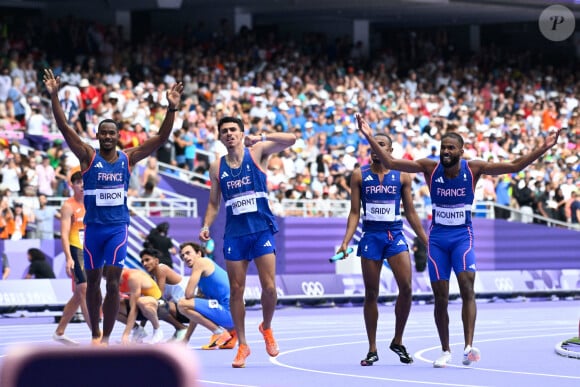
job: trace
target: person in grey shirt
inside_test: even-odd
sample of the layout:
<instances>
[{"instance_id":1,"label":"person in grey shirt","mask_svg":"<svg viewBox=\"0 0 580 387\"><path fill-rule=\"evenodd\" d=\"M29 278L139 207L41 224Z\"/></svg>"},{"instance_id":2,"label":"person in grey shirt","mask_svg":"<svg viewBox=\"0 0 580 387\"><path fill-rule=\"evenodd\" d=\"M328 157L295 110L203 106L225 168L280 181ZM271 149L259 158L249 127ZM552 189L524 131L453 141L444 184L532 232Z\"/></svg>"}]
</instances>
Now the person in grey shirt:
<instances>
[{"instance_id":1,"label":"person in grey shirt","mask_svg":"<svg viewBox=\"0 0 580 387\"><path fill-rule=\"evenodd\" d=\"M34 238L43 240L46 239L54 239L54 217L59 218L59 213L57 208L49 206L47 206L47 198L45 194L40 194L38 198L39 200L40 208L34 210L36 230Z\"/></svg>"}]
</instances>

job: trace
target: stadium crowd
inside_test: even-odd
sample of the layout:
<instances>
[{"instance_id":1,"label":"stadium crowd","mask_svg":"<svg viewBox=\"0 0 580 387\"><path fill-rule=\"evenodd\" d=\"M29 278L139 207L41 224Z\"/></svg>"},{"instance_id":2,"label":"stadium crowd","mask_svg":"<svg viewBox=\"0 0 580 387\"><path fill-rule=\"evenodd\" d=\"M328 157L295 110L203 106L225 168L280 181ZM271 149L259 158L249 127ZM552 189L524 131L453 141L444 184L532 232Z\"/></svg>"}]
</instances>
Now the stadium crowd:
<instances>
[{"instance_id":1,"label":"stadium crowd","mask_svg":"<svg viewBox=\"0 0 580 387\"><path fill-rule=\"evenodd\" d=\"M222 29L211 34L204 26L186 27L179 36L153 34L133 43L125 41L119 28L71 18L53 21L45 26L4 22L0 59L0 157L2 181L0 187L0 238L15 238L34 235L35 213L47 196L68 196L67 175L76 162L68 153L54 125L39 73L50 66L61 81L59 99L71 125L89 142L94 142L97 123L108 117L121 123L120 149L138 145L158 130L168 102L164 97L166 89L177 81L184 81L183 98L171 140L157 152L157 160L207 176L208 159L197 151L224 154L223 146L216 138L216 122L224 115L241 116L249 134L279 131L294 133L299 138L293 147L270 159L268 171L272 199L349 199L349 177L355 166L369 162L369 146L356 130L354 112L361 112L376 132L387 132L393 139L395 157L409 158L438 157L439 137L447 131L457 131L465 140L465 157L498 161L509 160L534 148L551 128L568 127L557 146L526 171L516 175L481 179L476 198L566 222L578 223L580 182L579 148L580 144L579 100L580 84L570 66L546 66L531 51L483 47L479 53L456 53L444 32L415 34L415 39L395 39L397 45L388 45L366 58L359 44L353 44L348 38L331 40L321 33L305 34L299 42L245 29L234 35L224 21ZM138 196L156 184L156 163L152 161L150 179L135 177L132 194ZM430 206L424 178L418 175L414 179L414 199ZM511 211L498 208L494 216L508 219Z\"/></svg>"}]
</instances>

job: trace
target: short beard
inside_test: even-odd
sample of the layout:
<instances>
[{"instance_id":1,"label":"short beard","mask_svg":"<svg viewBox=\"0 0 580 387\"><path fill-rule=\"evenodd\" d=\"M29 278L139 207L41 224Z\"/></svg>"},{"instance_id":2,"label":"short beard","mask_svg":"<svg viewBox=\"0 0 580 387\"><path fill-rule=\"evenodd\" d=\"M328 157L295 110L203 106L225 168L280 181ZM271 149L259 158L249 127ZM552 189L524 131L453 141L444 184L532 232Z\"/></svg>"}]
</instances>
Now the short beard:
<instances>
[{"instance_id":1,"label":"short beard","mask_svg":"<svg viewBox=\"0 0 580 387\"><path fill-rule=\"evenodd\" d=\"M457 157L451 157L449 162L447 162L443 161L443 157L441 157L440 160L441 164L446 168L452 167L453 166L459 162L459 158Z\"/></svg>"}]
</instances>

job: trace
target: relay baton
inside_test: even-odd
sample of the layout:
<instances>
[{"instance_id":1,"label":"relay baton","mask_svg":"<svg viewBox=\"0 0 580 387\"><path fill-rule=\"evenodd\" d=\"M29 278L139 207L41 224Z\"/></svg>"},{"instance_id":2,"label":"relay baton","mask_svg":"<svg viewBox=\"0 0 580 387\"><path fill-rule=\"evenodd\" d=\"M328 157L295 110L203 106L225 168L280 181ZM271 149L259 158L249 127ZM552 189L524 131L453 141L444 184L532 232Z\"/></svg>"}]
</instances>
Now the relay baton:
<instances>
[{"instance_id":1,"label":"relay baton","mask_svg":"<svg viewBox=\"0 0 580 387\"><path fill-rule=\"evenodd\" d=\"M341 253L338 253L329 259L329 262L335 262L337 261L345 258L345 254L343 252L339 252ZM353 248L351 247L349 247L346 251L347 254L349 254L353 252Z\"/></svg>"}]
</instances>

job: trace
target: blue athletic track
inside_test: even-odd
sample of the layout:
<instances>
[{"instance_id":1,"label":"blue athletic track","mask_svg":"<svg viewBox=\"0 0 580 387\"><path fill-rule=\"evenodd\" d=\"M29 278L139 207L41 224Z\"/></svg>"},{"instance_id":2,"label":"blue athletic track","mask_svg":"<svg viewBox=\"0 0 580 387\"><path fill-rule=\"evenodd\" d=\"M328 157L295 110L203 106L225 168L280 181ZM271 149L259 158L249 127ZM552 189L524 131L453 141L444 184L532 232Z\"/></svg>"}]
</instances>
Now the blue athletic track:
<instances>
[{"instance_id":1,"label":"blue athletic track","mask_svg":"<svg viewBox=\"0 0 580 387\"><path fill-rule=\"evenodd\" d=\"M478 300L478 312L474 344L481 350L481 361L467 368L461 365L463 342L460 301L453 301L449 306L451 346L454 357L451 366L443 369L433 369L432 362L441 352L433 318L433 304L413 304L403 342L416 361L411 365L403 365L388 348L394 329L394 308L392 304L381 305L378 331L379 361L369 368L358 365L368 350L361 306L280 307L276 312L272 326L280 348L280 355L272 359L266 354L258 326L261 320L261 311L258 307L248 308L246 319L247 338L252 351L244 369L232 369L231 364L236 350L205 351L198 349L209 340L210 334L204 327L198 326L187 348L197 360L201 372L195 385L207 387L216 386L317 386L499 386L513 387L522 386L580 386L580 360L562 357L554 352L555 345L562 340L578 335L580 304L578 300L538 301ZM8 350L15 346L62 346L50 340L56 325L53 317L33 315L28 317L0 316L0 367L4 361ZM67 335L87 346L89 341L88 329L84 323L69 324ZM111 342L116 346L124 326L117 322ZM162 323L166 338L174 333L169 325ZM155 372L154 369L126 369L126 373L137 372ZM66 370L64 366L55 368L55 372Z\"/></svg>"}]
</instances>

